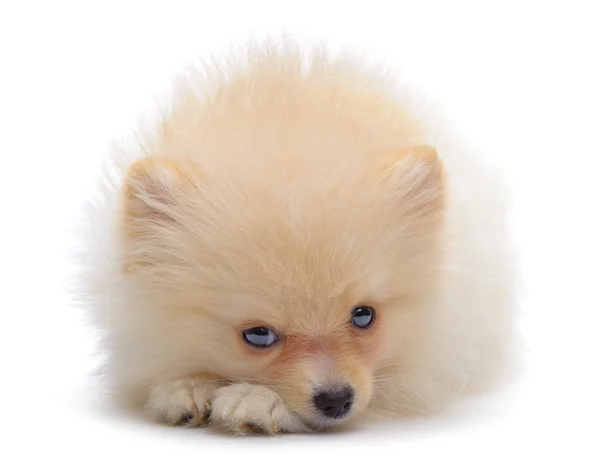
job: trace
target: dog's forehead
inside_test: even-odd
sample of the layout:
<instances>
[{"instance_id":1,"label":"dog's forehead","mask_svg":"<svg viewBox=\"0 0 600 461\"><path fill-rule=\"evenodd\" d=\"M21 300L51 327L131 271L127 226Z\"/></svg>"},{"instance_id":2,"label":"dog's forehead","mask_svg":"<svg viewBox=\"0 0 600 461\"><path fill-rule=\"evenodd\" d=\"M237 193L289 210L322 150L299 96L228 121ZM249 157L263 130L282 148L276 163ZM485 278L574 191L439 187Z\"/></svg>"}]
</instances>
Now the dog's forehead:
<instances>
[{"instance_id":1,"label":"dog's forehead","mask_svg":"<svg viewBox=\"0 0 600 461\"><path fill-rule=\"evenodd\" d=\"M308 337L324 337L339 329L341 325L346 324L350 316L351 307L346 308L338 303L334 305L309 306L305 309L286 313L284 325L288 334L302 335Z\"/></svg>"},{"instance_id":2,"label":"dog's forehead","mask_svg":"<svg viewBox=\"0 0 600 461\"><path fill-rule=\"evenodd\" d=\"M292 287L283 288L277 293L277 297L271 299L268 305L262 306L263 315L271 319L275 326L280 326L290 333L307 335L311 336L325 333L338 327L347 321L354 306L359 303L361 299L359 288L357 284L333 280L328 283L322 280L319 284L297 284Z\"/></svg>"}]
</instances>

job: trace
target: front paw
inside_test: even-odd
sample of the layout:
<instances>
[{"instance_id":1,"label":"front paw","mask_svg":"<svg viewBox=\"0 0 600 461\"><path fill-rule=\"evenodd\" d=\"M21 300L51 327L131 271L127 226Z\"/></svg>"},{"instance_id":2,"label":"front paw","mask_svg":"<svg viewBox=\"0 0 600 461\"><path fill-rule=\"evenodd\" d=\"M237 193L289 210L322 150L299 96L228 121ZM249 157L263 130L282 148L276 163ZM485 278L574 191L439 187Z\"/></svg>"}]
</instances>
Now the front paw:
<instances>
[{"instance_id":1,"label":"front paw","mask_svg":"<svg viewBox=\"0 0 600 461\"><path fill-rule=\"evenodd\" d=\"M212 403L212 411L210 419L213 424L235 434L240 435L251 433L260 433L273 434L287 432L302 432L308 429L297 416L288 409L279 395L267 387L243 383L239 383L220 388L215 393Z\"/></svg>"},{"instance_id":2,"label":"front paw","mask_svg":"<svg viewBox=\"0 0 600 461\"><path fill-rule=\"evenodd\" d=\"M152 387L146 408L153 419L161 421L170 425L203 426L207 424L211 408L210 402L217 387L215 384L198 379L181 379Z\"/></svg>"}]
</instances>

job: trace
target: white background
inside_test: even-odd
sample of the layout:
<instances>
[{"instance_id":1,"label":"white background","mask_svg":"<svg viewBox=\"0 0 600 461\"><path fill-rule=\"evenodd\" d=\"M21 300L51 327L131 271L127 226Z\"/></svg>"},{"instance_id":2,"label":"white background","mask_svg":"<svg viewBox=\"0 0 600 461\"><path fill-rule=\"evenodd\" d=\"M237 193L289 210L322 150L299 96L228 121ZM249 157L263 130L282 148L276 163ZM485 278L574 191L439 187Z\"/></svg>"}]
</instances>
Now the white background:
<instances>
[{"instance_id":1,"label":"white background","mask_svg":"<svg viewBox=\"0 0 600 461\"><path fill-rule=\"evenodd\" d=\"M248 459L348 459L551 459L598 460L599 405L600 235L599 215L600 45L598 2L477 2L283 1L107 2L25 2L0 2L0 460L39 459L198 459L233 456ZM169 89L171 78L190 62L248 38L283 31L370 51L397 67L439 105L470 143L505 170L516 194L515 233L522 250L527 292L523 302L523 330L529 351L527 372L513 387L468 406L455 415L436 421L400 424L351 434L239 439L219 437L202 430L171 429L120 419L97 404L85 376L93 362L93 339L68 301L65 288L71 268L67 252L81 199L111 141L130 134L137 123Z\"/></svg>"}]
</instances>

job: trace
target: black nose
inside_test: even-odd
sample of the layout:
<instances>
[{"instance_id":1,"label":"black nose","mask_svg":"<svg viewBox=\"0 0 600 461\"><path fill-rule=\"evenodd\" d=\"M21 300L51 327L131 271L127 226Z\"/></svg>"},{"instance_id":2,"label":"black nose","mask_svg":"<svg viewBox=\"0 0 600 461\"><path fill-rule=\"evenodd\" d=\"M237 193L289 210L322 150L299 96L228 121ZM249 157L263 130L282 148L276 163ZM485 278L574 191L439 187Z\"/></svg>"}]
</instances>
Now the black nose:
<instances>
[{"instance_id":1,"label":"black nose","mask_svg":"<svg viewBox=\"0 0 600 461\"><path fill-rule=\"evenodd\" d=\"M351 387L346 387L340 390L327 390L320 392L314 396L314 406L325 416L331 418L341 418L348 414L352 406L354 393Z\"/></svg>"}]
</instances>

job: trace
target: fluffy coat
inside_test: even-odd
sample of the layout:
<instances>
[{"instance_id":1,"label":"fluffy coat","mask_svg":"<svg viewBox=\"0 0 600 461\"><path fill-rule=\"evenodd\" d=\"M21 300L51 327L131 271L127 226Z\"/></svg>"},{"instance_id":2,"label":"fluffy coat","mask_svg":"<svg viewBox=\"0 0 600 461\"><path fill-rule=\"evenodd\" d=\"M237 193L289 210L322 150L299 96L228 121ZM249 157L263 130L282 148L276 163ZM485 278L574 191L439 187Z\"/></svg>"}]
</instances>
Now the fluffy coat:
<instances>
[{"instance_id":1,"label":"fluffy coat","mask_svg":"<svg viewBox=\"0 0 600 461\"><path fill-rule=\"evenodd\" d=\"M506 221L508 206L499 177L450 135L389 76L349 56L332 56L319 48L305 52L293 44L267 43L238 52L226 62L190 72L176 87L173 102L160 121L134 145L115 150L101 179L100 193L89 204L81 264L79 298L102 333L108 383L116 397L169 424L213 425L238 433L317 430L374 416L398 417L435 413L465 395L489 389L508 370L514 345L515 259ZM330 421L313 408L314 390L344 382L356 393L349 417ZM252 348L242 340L243 329L267 324L281 339L265 351ZM353 306L374 306L378 319L369 330L359 331L348 322Z\"/></svg>"}]
</instances>

